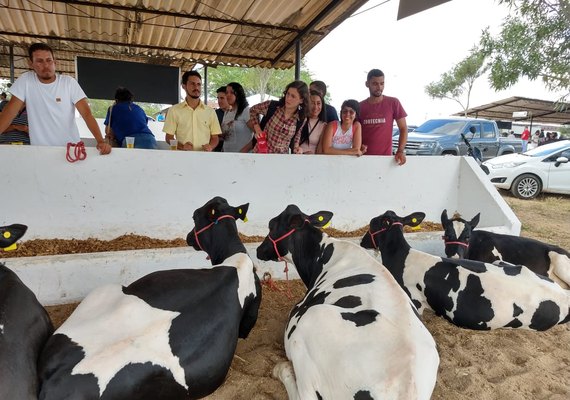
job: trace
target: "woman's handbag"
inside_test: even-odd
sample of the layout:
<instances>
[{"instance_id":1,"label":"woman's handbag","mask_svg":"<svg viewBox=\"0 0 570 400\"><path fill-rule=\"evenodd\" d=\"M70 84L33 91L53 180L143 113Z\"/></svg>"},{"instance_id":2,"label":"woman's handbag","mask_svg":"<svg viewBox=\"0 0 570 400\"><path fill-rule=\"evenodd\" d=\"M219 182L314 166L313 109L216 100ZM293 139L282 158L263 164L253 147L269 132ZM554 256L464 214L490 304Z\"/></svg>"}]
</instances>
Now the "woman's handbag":
<instances>
[{"instance_id":1,"label":"woman's handbag","mask_svg":"<svg viewBox=\"0 0 570 400\"><path fill-rule=\"evenodd\" d=\"M109 110L109 118L108 123L105 127L105 138L109 144L113 147L119 147L119 146L116 141L113 131L111 127L111 123L113 106L111 106Z\"/></svg>"}]
</instances>

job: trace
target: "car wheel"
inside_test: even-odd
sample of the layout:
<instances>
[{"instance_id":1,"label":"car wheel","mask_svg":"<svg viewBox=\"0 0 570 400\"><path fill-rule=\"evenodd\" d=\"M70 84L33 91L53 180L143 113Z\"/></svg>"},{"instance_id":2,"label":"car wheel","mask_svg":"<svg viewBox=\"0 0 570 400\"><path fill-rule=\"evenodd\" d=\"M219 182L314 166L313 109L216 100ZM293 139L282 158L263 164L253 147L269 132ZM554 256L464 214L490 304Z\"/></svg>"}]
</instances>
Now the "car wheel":
<instances>
[{"instance_id":1,"label":"car wheel","mask_svg":"<svg viewBox=\"0 0 570 400\"><path fill-rule=\"evenodd\" d=\"M518 198L523 199L533 199L541 192L542 188L542 184L539 178L534 175L528 174L523 174L516 178L513 183L511 188L511 192Z\"/></svg>"}]
</instances>

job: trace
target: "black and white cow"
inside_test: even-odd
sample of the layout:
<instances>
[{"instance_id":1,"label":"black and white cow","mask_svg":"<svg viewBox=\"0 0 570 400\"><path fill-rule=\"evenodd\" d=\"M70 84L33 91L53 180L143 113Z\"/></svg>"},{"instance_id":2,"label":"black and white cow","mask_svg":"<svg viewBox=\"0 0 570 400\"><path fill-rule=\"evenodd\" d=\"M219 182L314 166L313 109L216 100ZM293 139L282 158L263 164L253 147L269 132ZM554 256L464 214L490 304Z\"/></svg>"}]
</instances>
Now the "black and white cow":
<instances>
[{"instance_id":1,"label":"black and white cow","mask_svg":"<svg viewBox=\"0 0 570 400\"><path fill-rule=\"evenodd\" d=\"M500 266L471 260L442 258L412 249L406 241L403 232L403 225L418 226L426 215L419 212L401 218L392 211L388 211L370 221L370 230L362 237L361 245L366 248L379 250L384 264L408 294L420 312L428 308L458 326L470 329L483 330L507 327L512 328L526 328L534 330L545 330L570 319L570 291L565 290L546 277L536 274L523 266Z\"/></svg>"},{"instance_id":2,"label":"black and white cow","mask_svg":"<svg viewBox=\"0 0 570 400\"><path fill-rule=\"evenodd\" d=\"M44 345L53 331L53 326L47 313L37 299L34 293L20 280L16 274L0 262L0 399L5 400L13 399L24 400L37 399L39 386L37 371L37 364L39 355ZM14 224L9 226L0 227L0 249L11 248L23 236L27 229L26 225Z\"/></svg>"},{"instance_id":3,"label":"black and white cow","mask_svg":"<svg viewBox=\"0 0 570 400\"><path fill-rule=\"evenodd\" d=\"M467 221L459 216L454 216L449 220L446 209L442 211L441 220L444 230L445 253L449 257L456 257L487 262L504 261L513 264L524 265L536 273L549 277L565 289L570 288L570 253L559 247L528 238L491 232L482 230L473 230L479 222L480 214L476 215L471 221Z\"/></svg>"},{"instance_id":4,"label":"black and white cow","mask_svg":"<svg viewBox=\"0 0 570 400\"><path fill-rule=\"evenodd\" d=\"M41 400L86 399L156 400L195 399L209 395L223 383L233 358L238 338L246 338L256 322L261 298L261 287L252 262L239 238L235 219L245 219L248 206L232 207L222 197L216 197L194 212L195 227L187 237L188 244L196 249L206 251L214 267L201 269L186 269L158 271L147 275L127 286L109 285L95 290L87 296L65 323L56 331L46 346L40 362L40 377L42 381L40 396Z\"/></svg>"},{"instance_id":5,"label":"black and white cow","mask_svg":"<svg viewBox=\"0 0 570 400\"><path fill-rule=\"evenodd\" d=\"M429 399L435 386L439 358L434 340L419 318L413 305L386 269L377 261L354 243L330 238L320 230L332 218L332 213L324 211L309 216L301 212L297 206L289 205L283 212L269 222L269 234L257 250L257 257L262 260L284 259L293 262L308 290L305 296L291 311L284 336L285 349L289 361L277 364L272 373L284 383L290 399Z\"/></svg>"}]
</instances>

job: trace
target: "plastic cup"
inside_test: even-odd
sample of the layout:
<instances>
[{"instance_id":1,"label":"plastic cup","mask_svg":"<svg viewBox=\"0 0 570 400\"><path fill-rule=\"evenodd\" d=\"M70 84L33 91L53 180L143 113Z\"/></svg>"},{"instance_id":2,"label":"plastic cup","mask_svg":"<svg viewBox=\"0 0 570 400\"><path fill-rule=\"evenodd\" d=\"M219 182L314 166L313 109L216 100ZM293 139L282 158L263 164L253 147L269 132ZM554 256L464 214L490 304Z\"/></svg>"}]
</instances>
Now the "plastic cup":
<instances>
[{"instance_id":1,"label":"plastic cup","mask_svg":"<svg viewBox=\"0 0 570 400\"><path fill-rule=\"evenodd\" d=\"M129 148L134 148L135 138L133 137L127 137L125 138L126 142L126 147Z\"/></svg>"},{"instance_id":2,"label":"plastic cup","mask_svg":"<svg viewBox=\"0 0 570 400\"><path fill-rule=\"evenodd\" d=\"M177 143L178 143L176 139L171 139L170 142L170 150L177 150Z\"/></svg>"}]
</instances>

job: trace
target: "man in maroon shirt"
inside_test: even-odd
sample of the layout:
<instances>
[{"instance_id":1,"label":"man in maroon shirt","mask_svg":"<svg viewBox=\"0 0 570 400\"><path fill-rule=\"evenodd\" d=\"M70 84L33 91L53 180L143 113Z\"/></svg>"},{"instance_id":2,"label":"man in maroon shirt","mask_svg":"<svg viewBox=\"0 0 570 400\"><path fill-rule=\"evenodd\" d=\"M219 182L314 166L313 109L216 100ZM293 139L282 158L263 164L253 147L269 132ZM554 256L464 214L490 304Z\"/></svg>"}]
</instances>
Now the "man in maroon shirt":
<instances>
[{"instance_id":1,"label":"man in maroon shirt","mask_svg":"<svg viewBox=\"0 0 570 400\"><path fill-rule=\"evenodd\" d=\"M362 142L366 149L365 155L392 155L392 133L393 123L395 120L400 132L398 148L395 155L395 159L398 164L402 165L406 162L405 147L407 140L407 126L405 117L408 116L397 98L383 95L385 74L379 69L372 69L368 74L366 83L366 87L369 89L370 97L364 100L360 103L360 119L362 126Z\"/></svg>"}]
</instances>

